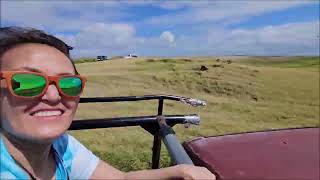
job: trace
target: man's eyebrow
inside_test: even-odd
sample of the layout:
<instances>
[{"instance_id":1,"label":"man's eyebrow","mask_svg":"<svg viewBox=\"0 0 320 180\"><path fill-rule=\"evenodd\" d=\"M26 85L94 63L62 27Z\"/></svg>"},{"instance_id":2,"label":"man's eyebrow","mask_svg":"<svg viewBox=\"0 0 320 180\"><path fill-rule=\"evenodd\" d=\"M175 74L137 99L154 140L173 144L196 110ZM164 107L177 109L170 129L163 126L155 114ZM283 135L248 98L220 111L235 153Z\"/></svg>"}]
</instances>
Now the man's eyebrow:
<instances>
[{"instance_id":1,"label":"man's eyebrow","mask_svg":"<svg viewBox=\"0 0 320 180\"><path fill-rule=\"evenodd\" d=\"M27 70L28 71L40 73L47 74L45 73L39 69L31 67L24 66L26 67L22 67L18 68L12 70L16 71ZM69 73L66 72L62 73L57 74L59 75L75 75L73 73Z\"/></svg>"}]
</instances>

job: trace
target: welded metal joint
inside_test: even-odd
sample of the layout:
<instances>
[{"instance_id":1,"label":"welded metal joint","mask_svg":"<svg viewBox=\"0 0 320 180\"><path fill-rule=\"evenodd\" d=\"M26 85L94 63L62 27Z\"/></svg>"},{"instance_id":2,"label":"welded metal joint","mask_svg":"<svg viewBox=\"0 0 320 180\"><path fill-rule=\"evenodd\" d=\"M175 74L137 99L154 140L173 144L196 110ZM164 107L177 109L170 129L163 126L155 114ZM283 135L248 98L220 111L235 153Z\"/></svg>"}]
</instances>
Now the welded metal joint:
<instances>
[{"instance_id":1,"label":"welded metal joint","mask_svg":"<svg viewBox=\"0 0 320 180\"><path fill-rule=\"evenodd\" d=\"M164 137L169 134L175 134L175 133L172 128L168 125L167 124L164 116L157 116L156 120L157 120L158 123L160 128L159 131L159 135L162 137Z\"/></svg>"},{"instance_id":2,"label":"welded metal joint","mask_svg":"<svg viewBox=\"0 0 320 180\"><path fill-rule=\"evenodd\" d=\"M186 115L185 118L184 124L201 125L200 124L200 116L195 114L193 115Z\"/></svg>"},{"instance_id":3,"label":"welded metal joint","mask_svg":"<svg viewBox=\"0 0 320 180\"><path fill-rule=\"evenodd\" d=\"M189 98L182 98L181 97L180 102L182 102L189 105L196 107L201 106L205 106L207 105L205 101L197 99Z\"/></svg>"}]
</instances>

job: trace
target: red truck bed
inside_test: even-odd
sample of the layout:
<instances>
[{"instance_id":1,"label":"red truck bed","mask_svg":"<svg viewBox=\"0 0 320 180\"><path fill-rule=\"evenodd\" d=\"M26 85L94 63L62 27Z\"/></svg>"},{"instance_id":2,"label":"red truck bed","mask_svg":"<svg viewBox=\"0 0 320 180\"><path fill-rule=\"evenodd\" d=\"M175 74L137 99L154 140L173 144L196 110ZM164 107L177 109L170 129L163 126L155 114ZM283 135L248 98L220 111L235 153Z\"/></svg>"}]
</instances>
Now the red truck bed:
<instances>
[{"instance_id":1,"label":"red truck bed","mask_svg":"<svg viewBox=\"0 0 320 180\"><path fill-rule=\"evenodd\" d=\"M225 180L272 180L319 180L320 161L319 156L319 128L302 128L298 129L289 129L247 133L226 135L213 137L203 137L194 139L183 144L184 147L191 158L196 165L204 166L217 175L218 179Z\"/></svg>"}]
</instances>

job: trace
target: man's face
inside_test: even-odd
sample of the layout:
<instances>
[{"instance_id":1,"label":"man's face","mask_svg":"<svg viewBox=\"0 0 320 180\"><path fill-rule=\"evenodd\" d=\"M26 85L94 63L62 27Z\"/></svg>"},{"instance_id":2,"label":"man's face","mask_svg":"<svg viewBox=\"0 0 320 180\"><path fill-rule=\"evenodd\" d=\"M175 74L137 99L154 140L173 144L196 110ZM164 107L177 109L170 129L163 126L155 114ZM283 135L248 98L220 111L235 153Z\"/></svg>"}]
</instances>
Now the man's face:
<instances>
[{"instance_id":1,"label":"man's face","mask_svg":"<svg viewBox=\"0 0 320 180\"><path fill-rule=\"evenodd\" d=\"M40 97L29 99L20 98L12 95L7 88L7 83L5 79L1 80L0 99L0 118L3 130L10 134L20 138L40 142L48 142L53 140L65 132L69 128L77 108L79 100L79 98L67 98L61 95L54 84L50 84L44 95ZM75 71L71 62L63 53L53 47L47 45L31 43L27 43L10 49L4 53L0 60L0 71L37 71L50 76L59 75L74 75Z\"/></svg>"}]
</instances>

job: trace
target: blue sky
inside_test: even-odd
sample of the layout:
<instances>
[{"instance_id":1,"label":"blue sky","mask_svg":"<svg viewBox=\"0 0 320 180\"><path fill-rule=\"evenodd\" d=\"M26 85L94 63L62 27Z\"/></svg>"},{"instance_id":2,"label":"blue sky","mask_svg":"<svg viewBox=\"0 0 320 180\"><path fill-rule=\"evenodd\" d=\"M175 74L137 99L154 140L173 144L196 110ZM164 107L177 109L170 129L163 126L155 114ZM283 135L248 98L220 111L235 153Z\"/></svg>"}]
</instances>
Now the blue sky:
<instances>
[{"instance_id":1,"label":"blue sky","mask_svg":"<svg viewBox=\"0 0 320 180\"><path fill-rule=\"evenodd\" d=\"M134 53L143 56L196 56L245 54L250 55L319 55L319 2L310 0L290 1L271 1L266 0L262 1L247 0L225 1L157 1L153 0L113 1L49 1L29 0L24 2L1 0L1 26L21 26L38 28L57 36L75 48L71 53L75 57L93 57L99 55L106 55L113 56Z\"/></svg>"},{"instance_id":2,"label":"blue sky","mask_svg":"<svg viewBox=\"0 0 320 180\"><path fill-rule=\"evenodd\" d=\"M284 23L305 22L317 20L319 20L319 5L315 4L306 4L308 5L304 5L279 11L267 13L252 17L246 21L230 26L232 28L253 28L262 27L266 25L280 25Z\"/></svg>"}]
</instances>

